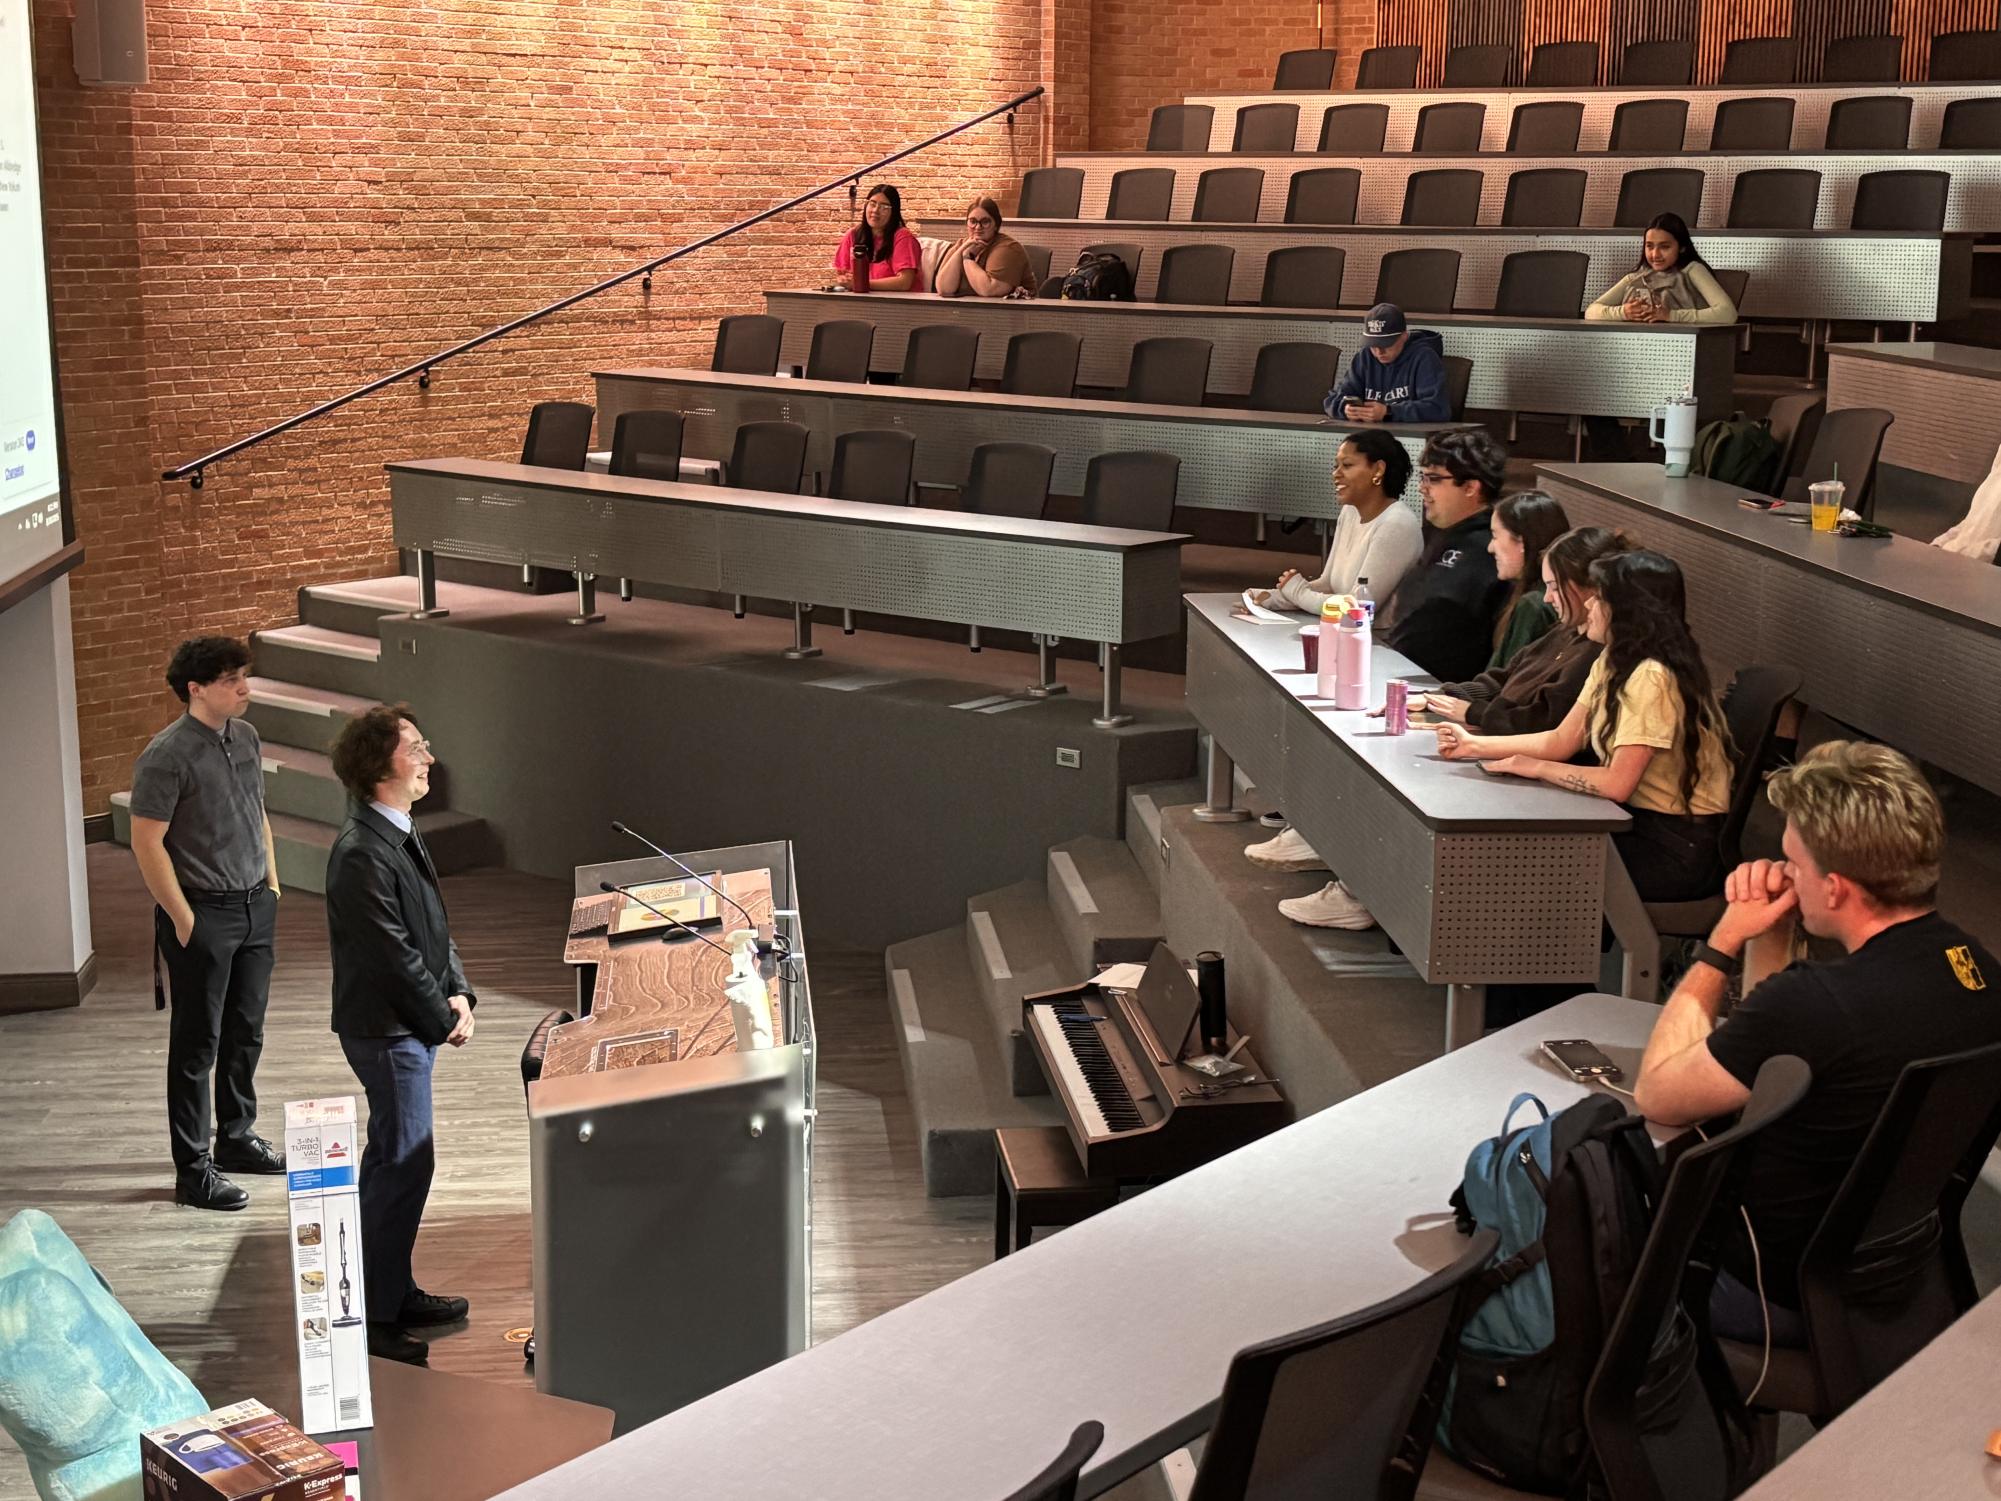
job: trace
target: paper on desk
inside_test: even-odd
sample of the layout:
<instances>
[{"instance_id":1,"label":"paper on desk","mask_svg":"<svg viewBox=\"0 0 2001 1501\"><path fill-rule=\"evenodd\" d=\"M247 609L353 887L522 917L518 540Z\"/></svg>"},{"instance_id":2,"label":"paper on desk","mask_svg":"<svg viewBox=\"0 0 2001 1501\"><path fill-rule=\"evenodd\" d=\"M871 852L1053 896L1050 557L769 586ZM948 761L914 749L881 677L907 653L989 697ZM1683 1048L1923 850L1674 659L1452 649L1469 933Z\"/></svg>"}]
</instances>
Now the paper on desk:
<instances>
[{"instance_id":1,"label":"paper on desk","mask_svg":"<svg viewBox=\"0 0 2001 1501\"><path fill-rule=\"evenodd\" d=\"M1242 603L1246 613L1254 621L1259 623L1282 624L1295 624L1295 617L1272 611L1255 603L1252 597L1253 591L1246 589L1242 595Z\"/></svg>"},{"instance_id":2,"label":"paper on desk","mask_svg":"<svg viewBox=\"0 0 2001 1501\"><path fill-rule=\"evenodd\" d=\"M1123 963L1110 966L1102 970L1096 978L1096 983L1102 987L1115 990L1137 991L1147 968L1143 963Z\"/></svg>"}]
</instances>

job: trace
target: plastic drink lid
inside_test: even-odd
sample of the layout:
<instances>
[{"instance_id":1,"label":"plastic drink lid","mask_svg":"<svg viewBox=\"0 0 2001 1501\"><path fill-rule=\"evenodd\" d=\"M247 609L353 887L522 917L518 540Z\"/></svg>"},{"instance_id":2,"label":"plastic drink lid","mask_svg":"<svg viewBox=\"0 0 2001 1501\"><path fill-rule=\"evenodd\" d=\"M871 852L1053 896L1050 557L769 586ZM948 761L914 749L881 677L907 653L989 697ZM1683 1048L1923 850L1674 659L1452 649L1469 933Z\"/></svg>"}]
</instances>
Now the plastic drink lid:
<instances>
[{"instance_id":1,"label":"plastic drink lid","mask_svg":"<svg viewBox=\"0 0 2001 1501\"><path fill-rule=\"evenodd\" d=\"M1342 608L1337 599L1331 598L1321 606L1321 616L1323 620L1340 620L1342 612Z\"/></svg>"}]
</instances>

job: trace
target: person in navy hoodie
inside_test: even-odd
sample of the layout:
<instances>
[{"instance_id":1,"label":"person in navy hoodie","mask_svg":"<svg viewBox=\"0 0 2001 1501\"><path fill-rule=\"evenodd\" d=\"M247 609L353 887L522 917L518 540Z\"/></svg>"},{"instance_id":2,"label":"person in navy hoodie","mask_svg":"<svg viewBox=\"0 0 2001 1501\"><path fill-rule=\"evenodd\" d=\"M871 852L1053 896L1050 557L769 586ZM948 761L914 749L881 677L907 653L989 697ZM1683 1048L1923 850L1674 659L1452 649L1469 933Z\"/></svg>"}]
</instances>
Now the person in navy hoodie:
<instances>
[{"instance_id":1,"label":"person in navy hoodie","mask_svg":"<svg viewBox=\"0 0 2001 1501\"><path fill-rule=\"evenodd\" d=\"M1356 422L1439 422L1451 419L1440 335L1431 330L1410 330L1402 309L1386 302L1371 309L1363 321L1363 349L1355 355L1346 373L1324 399L1322 408L1330 418Z\"/></svg>"}]
</instances>

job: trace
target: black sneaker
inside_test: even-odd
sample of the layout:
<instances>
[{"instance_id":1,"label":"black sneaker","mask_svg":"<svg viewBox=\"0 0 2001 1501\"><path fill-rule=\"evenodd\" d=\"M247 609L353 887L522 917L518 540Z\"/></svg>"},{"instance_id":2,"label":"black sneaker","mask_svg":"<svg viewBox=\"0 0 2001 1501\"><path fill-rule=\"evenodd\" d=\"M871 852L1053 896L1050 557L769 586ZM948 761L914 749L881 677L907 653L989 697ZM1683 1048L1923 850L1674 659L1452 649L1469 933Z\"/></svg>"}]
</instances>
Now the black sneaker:
<instances>
[{"instance_id":1,"label":"black sneaker","mask_svg":"<svg viewBox=\"0 0 2001 1501\"><path fill-rule=\"evenodd\" d=\"M431 1294L416 1289L406 1296L395 1322L397 1326L405 1328L434 1326L464 1321L469 1313L469 1302L466 1298Z\"/></svg>"},{"instance_id":2,"label":"black sneaker","mask_svg":"<svg viewBox=\"0 0 2001 1501\"><path fill-rule=\"evenodd\" d=\"M217 1171L213 1164L205 1164L197 1169L176 1174L175 1203L195 1208L222 1211L233 1211L245 1208L249 1201L248 1193Z\"/></svg>"},{"instance_id":3,"label":"black sneaker","mask_svg":"<svg viewBox=\"0 0 2001 1501\"><path fill-rule=\"evenodd\" d=\"M218 1143L213 1157L217 1166L230 1172L269 1175L283 1174L286 1170L284 1155L263 1138L253 1135L239 1142Z\"/></svg>"},{"instance_id":4,"label":"black sneaker","mask_svg":"<svg viewBox=\"0 0 2001 1501\"><path fill-rule=\"evenodd\" d=\"M381 1323L370 1321L367 1326L367 1347L371 1356L419 1366L427 1365L429 1346L393 1323Z\"/></svg>"}]
</instances>

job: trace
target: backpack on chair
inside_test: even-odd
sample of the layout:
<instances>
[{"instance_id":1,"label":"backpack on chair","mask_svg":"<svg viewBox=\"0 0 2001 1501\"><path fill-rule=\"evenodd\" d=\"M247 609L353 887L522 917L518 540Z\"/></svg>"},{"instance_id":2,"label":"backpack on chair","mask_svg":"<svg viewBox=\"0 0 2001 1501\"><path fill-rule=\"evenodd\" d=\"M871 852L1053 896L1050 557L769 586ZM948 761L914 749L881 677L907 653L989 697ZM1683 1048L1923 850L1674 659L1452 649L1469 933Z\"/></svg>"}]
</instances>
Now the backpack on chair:
<instances>
[{"instance_id":1,"label":"backpack on chair","mask_svg":"<svg viewBox=\"0 0 2001 1501\"><path fill-rule=\"evenodd\" d=\"M1136 300L1131 273L1123 258L1103 251L1082 255L1074 267L1063 279L1061 297L1065 300L1111 300L1132 302Z\"/></svg>"},{"instance_id":2,"label":"backpack on chair","mask_svg":"<svg viewBox=\"0 0 2001 1501\"><path fill-rule=\"evenodd\" d=\"M1518 1488L1554 1495L1584 1494L1593 1471L1583 1412L1584 1395L1645 1244L1664 1178L1644 1121L1608 1095L1595 1094L1551 1116L1538 1098L1524 1092L1513 1099L1499 1135L1476 1146L1451 1202L1463 1231L1493 1227L1501 1236L1492 1262L1473 1282L1474 1309L1461 1331L1437 1430L1439 1445L1465 1466ZM1678 1365L1694 1361L1695 1343L1690 1337L1656 1353ZM1529 1126L1513 1126L1522 1105L1533 1104L1541 1118Z\"/></svg>"},{"instance_id":3,"label":"backpack on chair","mask_svg":"<svg viewBox=\"0 0 2001 1501\"><path fill-rule=\"evenodd\" d=\"M1697 430L1692 458L1692 472L1759 494L1774 494L1782 477L1777 472L1784 453L1771 432L1769 420L1749 419L1738 413L1727 419L1710 422Z\"/></svg>"}]
</instances>

